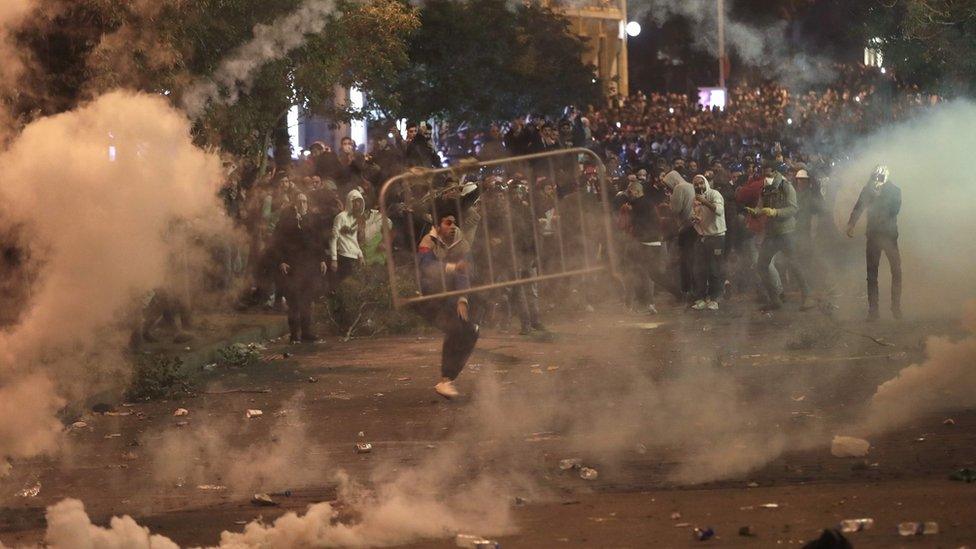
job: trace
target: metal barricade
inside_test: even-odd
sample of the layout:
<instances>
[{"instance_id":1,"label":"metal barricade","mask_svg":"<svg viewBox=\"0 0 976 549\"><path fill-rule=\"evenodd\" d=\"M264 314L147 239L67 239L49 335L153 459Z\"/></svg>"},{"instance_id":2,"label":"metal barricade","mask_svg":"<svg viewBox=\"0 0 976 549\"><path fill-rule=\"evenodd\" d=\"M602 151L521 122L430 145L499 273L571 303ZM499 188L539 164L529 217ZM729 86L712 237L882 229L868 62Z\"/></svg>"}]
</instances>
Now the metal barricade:
<instances>
[{"instance_id":1,"label":"metal barricade","mask_svg":"<svg viewBox=\"0 0 976 549\"><path fill-rule=\"evenodd\" d=\"M448 168L411 170L386 180L379 194L379 205L383 220L383 238L393 304L397 308L413 303L601 272L616 277L617 263L606 169L598 155L588 149L574 148L481 162L469 161ZM453 204L459 226L472 248L475 266L470 289L449 290L441 272L443 291L420 294L422 272L416 248L425 232L438 224L438 204Z\"/></svg>"}]
</instances>

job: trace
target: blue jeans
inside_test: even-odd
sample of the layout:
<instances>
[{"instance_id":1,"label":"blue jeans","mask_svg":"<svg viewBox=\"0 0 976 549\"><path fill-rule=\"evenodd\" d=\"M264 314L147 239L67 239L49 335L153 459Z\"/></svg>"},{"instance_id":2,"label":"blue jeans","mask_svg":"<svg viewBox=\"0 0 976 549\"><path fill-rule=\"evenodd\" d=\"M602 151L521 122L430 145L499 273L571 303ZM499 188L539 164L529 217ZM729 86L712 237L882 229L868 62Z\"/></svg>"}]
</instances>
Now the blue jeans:
<instances>
[{"instance_id":1,"label":"blue jeans","mask_svg":"<svg viewBox=\"0 0 976 549\"><path fill-rule=\"evenodd\" d=\"M782 282L778 271L773 262L774 257L781 252L785 256L794 278L800 289L802 295L805 299L810 293L810 289L806 279L800 267L800 263L797 251L794 234L791 232L778 235L766 235L762 243L757 264L757 268L770 302L778 302L783 291Z\"/></svg>"}]
</instances>

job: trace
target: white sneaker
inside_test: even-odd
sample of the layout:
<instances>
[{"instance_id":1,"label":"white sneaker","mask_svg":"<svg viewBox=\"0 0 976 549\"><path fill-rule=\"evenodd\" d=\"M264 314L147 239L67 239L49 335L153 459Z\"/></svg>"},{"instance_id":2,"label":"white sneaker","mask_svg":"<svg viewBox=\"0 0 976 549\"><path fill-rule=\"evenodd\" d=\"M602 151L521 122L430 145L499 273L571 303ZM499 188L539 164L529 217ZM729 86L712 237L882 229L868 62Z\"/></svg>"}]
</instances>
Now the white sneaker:
<instances>
[{"instance_id":1,"label":"white sneaker","mask_svg":"<svg viewBox=\"0 0 976 549\"><path fill-rule=\"evenodd\" d=\"M716 301L710 300L706 302L706 305L707 309L715 311L719 310L719 305Z\"/></svg>"},{"instance_id":2,"label":"white sneaker","mask_svg":"<svg viewBox=\"0 0 976 549\"><path fill-rule=\"evenodd\" d=\"M707 306L706 301L702 300L697 300L691 307L691 309L700 311L705 309Z\"/></svg>"},{"instance_id":3,"label":"white sneaker","mask_svg":"<svg viewBox=\"0 0 976 549\"><path fill-rule=\"evenodd\" d=\"M448 399L452 399L459 396L459 392L455 387L452 381L443 381L435 385L435 393L436 392L443 397Z\"/></svg>"}]
</instances>

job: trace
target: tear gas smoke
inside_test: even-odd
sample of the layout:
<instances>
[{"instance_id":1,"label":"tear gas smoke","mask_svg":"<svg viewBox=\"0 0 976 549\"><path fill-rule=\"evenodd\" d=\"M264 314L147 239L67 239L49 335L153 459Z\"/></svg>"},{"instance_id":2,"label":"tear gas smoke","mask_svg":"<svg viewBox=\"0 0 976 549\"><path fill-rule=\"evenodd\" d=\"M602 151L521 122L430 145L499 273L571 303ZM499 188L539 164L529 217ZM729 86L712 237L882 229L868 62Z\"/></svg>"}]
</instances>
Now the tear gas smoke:
<instances>
[{"instance_id":1,"label":"tear gas smoke","mask_svg":"<svg viewBox=\"0 0 976 549\"><path fill-rule=\"evenodd\" d=\"M914 364L901 370L896 377L882 384L871 400L866 429L873 432L883 431L906 423L914 419L941 412L976 407L976 397L972 389L976 384L976 371L973 367L976 362L976 300L969 302L964 324L969 335L958 342L946 337L933 337L928 339L926 346L927 359L920 364Z\"/></svg>"},{"instance_id":2,"label":"tear gas smoke","mask_svg":"<svg viewBox=\"0 0 976 549\"><path fill-rule=\"evenodd\" d=\"M976 268L976 241L970 236L976 228L976 221L970 208L976 189L976 173L969 164L973 153L972 129L976 123L976 105L968 100L938 104L911 121L884 128L861 140L851 150L851 159L836 168L830 181L839 188L835 204L835 220L839 227L845 226L858 196L877 164L887 165L891 172L891 180L902 191L902 208L898 217L905 306L914 315L948 314L957 318L967 300L976 296L976 279L971 274ZM866 219L862 215L857 232L863 235ZM883 263L881 269L882 289L888 277ZM856 272L864 273L862 262Z\"/></svg>"},{"instance_id":3,"label":"tear gas smoke","mask_svg":"<svg viewBox=\"0 0 976 549\"><path fill-rule=\"evenodd\" d=\"M65 399L78 398L129 371L120 352L132 327L118 326L142 294L164 284L170 250L162 236L176 218L197 218L218 228L224 222L216 196L221 167L219 159L192 146L187 119L161 98L125 92L112 92L75 111L40 119L27 126L0 158L0 222L21 227L37 270L26 308L17 324L0 333L0 377L6 396L33 393L33 398L0 398L0 417L17 418L0 428L0 455L24 457L55 448L58 429L52 413Z\"/></svg>"},{"instance_id":4,"label":"tear gas smoke","mask_svg":"<svg viewBox=\"0 0 976 549\"><path fill-rule=\"evenodd\" d=\"M229 55L221 64L211 78L194 84L183 96L183 106L190 117L196 119L207 107L208 103L219 98L223 102L229 104L236 103L242 91L248 91L256 71L268 62L281 58L304 44L307 35L322 32L331 14L335 11L335 0L306 0L297 10L276 20L269 25L257 24L253 30L254 38Z\"/></svg>"},{"instance_id":5,"label":"tear gas smoke","mask_svg":"<svg viewBox=\"0 0 976 549\"><path fill-rule=\"evenodd\" d=\"M775 78L782 84L789 88L829 82L837 76L821 59L802 53L791 54L792 48L786 41L786 22L780 22L761 27L736 20L731 13L733 0L726 0L725 5L725 35L727 54L734 51L744 63L763 69L768 77ZM642 0L627 4L631 19L638 19L648 14L659 25L676 17L682 17L690 21L695 47L718 57L718 35L719 18L715 0Z\"/></svg>"},{"instance_id":6,"label":"tear gas smoke","mask_svg":"<svg viewBox=\"0 0 976 549\"><path fill-rule=\"evenodd\" d=\"M242 494L273 491L304 486L328 476L321 459L327 450L313 443L307 433L307 425L299 410L304 396L299 394L287 403L269 428L274 437L243 446L233 444L234 440L248 440L245 436L254 424L248 423L241 424L239 417L227 421L195 422L192 430L177 428L168 430L160 438L148 433L142 437L140 444L152 458L153 477L161 486L213 484L226 485L231 492Z\"/></svg>"},{"instance_id":7,"label":"tear gas smoke","mask_svg":"<svg viewBox=\"0 0 976 549\"><path fill-rule=\"evenodd\" d=\"M910 315L959 317L967 306L962 326L970 335L957 341L941 337L930 338L927 343L927 360L905 368L894 378L881 385L871 401L865 428L873 433L888 430L925 415L976 405L976 397L971 389L976 382L973 366L976 361L976 281L971 273L976 272L976 245L971 236L976 230L976 220L971 211L976 185L976 172L971 168L972 146L972 129L976 123L976 104L965 99L935 106L917 119L878 131L875 135L862 141L853 153L853 159L836 170L834 179L844 185L838 194L836 217L839 226L845 223L861 189L876 165L888 165L892 180L902 190L902 206L899 218L899 244L901 252L906 309ZM889 279L884 261L880 269L879 284L883 290ZM863 218L858 230L863 232Z\"/></svg>"},{"instance_id":8,"label":"tear gas smoke","mask_svg":"<svg viewBox=\"0 0 976 549\"><path fill-rule=\"evenodd\" d=\"M14 83L23 67L21 58L10 42L11 35L22 22L33 7L34 0L4 0L0 5L0 86L5 87Z\"/></svg>"}]
</instances>

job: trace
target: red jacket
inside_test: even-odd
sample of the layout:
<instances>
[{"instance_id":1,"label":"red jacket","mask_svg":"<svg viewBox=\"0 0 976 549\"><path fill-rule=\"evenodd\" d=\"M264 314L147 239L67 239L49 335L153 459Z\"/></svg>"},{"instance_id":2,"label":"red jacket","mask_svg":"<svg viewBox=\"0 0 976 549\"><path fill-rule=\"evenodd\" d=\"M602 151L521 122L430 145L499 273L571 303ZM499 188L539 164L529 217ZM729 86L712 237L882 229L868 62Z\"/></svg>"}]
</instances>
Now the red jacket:
<instances>
[{"instance_id":1,"label":"red jacket","mask_svg":"<svg viewBox=\"0 0 976 549\"><path fill-rule=\"evenodd\" d=\"M737 203L743 208L747 207L754 208L758 206L764 185L764 178L760 175L754 177L736 191L735 198ZM764 230L766 218L753 216L746 214L746 225L749 230L756 234L762 234Z\"/></svg>"}]
</instances>

